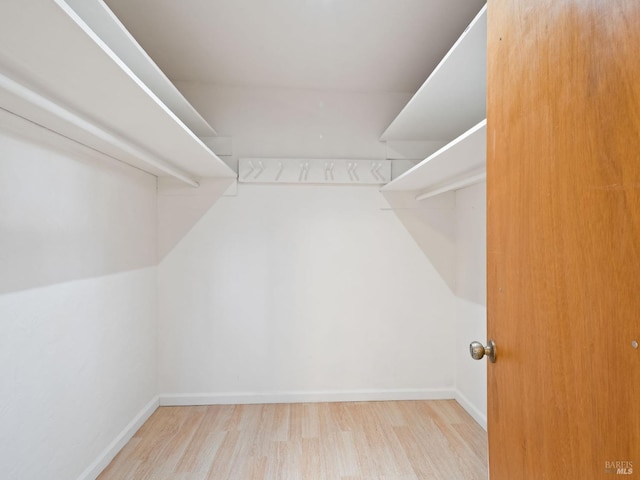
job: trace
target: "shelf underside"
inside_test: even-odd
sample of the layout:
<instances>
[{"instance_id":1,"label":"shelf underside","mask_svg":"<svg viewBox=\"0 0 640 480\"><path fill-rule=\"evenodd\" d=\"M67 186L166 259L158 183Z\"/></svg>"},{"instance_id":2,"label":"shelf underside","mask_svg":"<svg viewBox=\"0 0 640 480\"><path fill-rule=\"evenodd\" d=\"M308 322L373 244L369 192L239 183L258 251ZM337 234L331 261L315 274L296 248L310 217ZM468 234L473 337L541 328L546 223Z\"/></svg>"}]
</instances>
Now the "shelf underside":
<instances>
[{"instance_id":1,"label":"shelf underside","mask_svg":"<svg viewBox=\"0 0 640 480\"><path fill-rule=\"evenodd\" d=\"M478 124L450 143L430 156L408 171L383 187L381 191L413 191L418 193L440 189L449 185L455 185L467 179L476 178L486 170L486 119Z\"/></svg>"},{"instance_id":2,"label":"shelf underside","mask_svg":"<svg viewBox=\"0 0 640 480\"><path fill-rule=\"evenodd\" d=\"M486 117L486 53L487 31L486 6L485 6L414 96L380 137L382 141L395 140L451 141L461 133L468 130Z\"/></svg>"},{"instance_id":3,"label":"shelf underside","mask_svg":"<svg viewBox=\"0 0 640 480\"><path fill-rule=\"evenodd\" d=\"M109 48L77 15L63 0L5 0L0 8L0 107L78 142L156 175L174 176L190 183L199 177L234 177L234 172L211 151Z\"/></svg>"}]
</instances>

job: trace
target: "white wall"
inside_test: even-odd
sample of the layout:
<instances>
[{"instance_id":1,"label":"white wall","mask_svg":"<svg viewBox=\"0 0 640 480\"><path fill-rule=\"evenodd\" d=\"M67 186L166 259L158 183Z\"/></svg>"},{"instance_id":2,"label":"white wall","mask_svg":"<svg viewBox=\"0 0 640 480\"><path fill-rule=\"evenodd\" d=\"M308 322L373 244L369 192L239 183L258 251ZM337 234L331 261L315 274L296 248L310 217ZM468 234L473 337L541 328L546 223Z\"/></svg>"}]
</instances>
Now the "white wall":
<instances>
[{"instance_id":1,"label":"white wall","mask_svg":"<svg viewBox=\"0 0 640 480\"><path fill-rule=\"evenodd\" d=\"M222 197L159 265L159 378L161 394L167 403L386 398L450 397L453 393L454 373L453 343L455 330L453 294L393 213L375 187L279 186L240 185L237 197Z\"/></svg>"},{"instance_id":2,"label":"white wall","mask_svg":"<svg viewBox=\"0 0 640 480\"><path fill-rule=\"evenodd\" d=\"M456 235L457 239L456 258L456 341L455 350L457 399L478 422L486 428L487 393L486 382L487 360L475 361L470 358L468 344L476 340L485 343L486 339L486 182L456 191Z\"/></svg>"},{"instance_id":3,"label":"white wall","mask_svg":"<svg viewBox=\"0 0 640 480\"><path fill-rule=\"evenodd\" d=\"M420 201L416 200L417 191L394 191L392 192L384 192L384 196L405 228L447 284L451 291L455 291L456 279L456 214L455 191L448 192Z\"/></svg>"},{"instance_id":4,"label":"white wall","mask_svg":"<svg viewBox=\"0 0 640 480\"><path fill-rule=\"evenodd\" d=\"M26 140L2 124L0 140L0 479L54 479L91 478L152 409L158 390L167 402L326 400L451 397L455 390L479 410L477 364L469 371L457 357L464 332L477 328L481 310L472 281L455 296L448 283L452 236L446 220L451 212L449 200L433 203L429 216L429 258L404 228L376 188L241 185L236 197L223 197L198 221L200 209L178 235L163 234L170 246L189 231L156 269L158 232L156 226L156 179L36 128ZM189 91L220 118L214 124L222 134L234 136L234 157L252 155L385 158L385 149L375 132L384 128L406 101L405 95L249 90L195 85ZM479 224L466 224L480 194L461 195L458 203L471 209L457 216L459 234L476 235ZM478 244L463 246L459 266L470 260ZM467 278L459 268L457 280Z\"/></svg>"},{"instance_id":5,"label":"white wall","mask_svg":"<svg viewBox=\"0 0 640 480\"><path fill-rule=\"evenodd\" d=\"M232 137L233 147L232 164L239 157L244 157L359 158L386 159L386 144L378 138L412 96L404 93L364 93L276 88L232 87L179 81L177 85L188 99L222 136Z\"/></svg>"},{"instance_id":6,"label":"white wall","mask_svg":"<svg viewBox=\"0 0 640 480\"><path fill-rule=\"evenodd\" d=\"M454 359L456 399L486 429L486 361L473 361L469 354L469 343L475 340L485 342L486 335L486 182L466 188L438 195L422 201L415 201L416 192L385 192L385 197L394 208L399 219L444 280L455 297L455 305L451 320L455 325L455 338L451 353Z\"/></svg>"},{"instance_id":7,"label":"white wall","mask_svg":"<svg viewBox=\"0 0 640 480\"><path fill-rule=\"evenodd\" d=\"M68 480L100 470L96 460L108 461L109 447L140 412L146 412L156 393L156 357L155 178L109 159L104 159L39 128L31 128L28 140L0 130L0 343L0 478L7 480Z\"/></svg>"},{"instance_id":8,"label":"white wall","mask_svg":"<svg viewBox=\"0 0 640 480\"><path fill-rule=\"evenodd\" d=\"M10 114L0 116L0 133L5 132L0 139L0 273L0 293L20 290L67 281L152 266L156 263L155 207L155 178L72 142ZM30 140L17 140L22 135L27 135ZM37 147L28 142L37 142Z\"/></svg>"},{"instance_id":9,"label":"white wall","mask_svg":"<svg viewBox=\"0 0 640 480\"><path fill-rule=\"evenodd\" d=\"M454 296L437 269L398 221L376 188L240 185L237 197L222 197L159 264L159 387L166 403L221 401L256 401L453 395ZM409 98L408 94L347 92L222 86L181 81L179 88L221 135L232 137L231 165L241 156L324 158L387 158L386 145L378 138Z\"/></svg>"}]
</instances>

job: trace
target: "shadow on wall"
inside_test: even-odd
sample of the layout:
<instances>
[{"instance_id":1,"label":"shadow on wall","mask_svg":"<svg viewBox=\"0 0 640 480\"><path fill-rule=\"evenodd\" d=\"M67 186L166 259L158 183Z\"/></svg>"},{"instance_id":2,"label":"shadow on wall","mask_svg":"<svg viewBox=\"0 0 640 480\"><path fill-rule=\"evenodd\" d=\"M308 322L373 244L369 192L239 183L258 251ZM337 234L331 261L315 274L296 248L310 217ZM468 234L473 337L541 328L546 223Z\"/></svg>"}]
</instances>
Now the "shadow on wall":
<instances>
[{"instance_id":1,"label":"shadow on wall","mask_svg":"<svg viewBox=\"0 0 640 480\"><path fill-rule=\"evenodd\" d=\"M178 180L170 178L158 178L158 246L158 259L160 263L163 259L198 222L201 218L221 196L235 196L237 192L237 184L235 179L221 178L199 179L200 187L194 188Z\"/></svg>"},{"instance_id":2,"label":"shadow on wall","mask_svg":"<svg viewBox=\"0 0 640 480\"><path fill-rule=\"evenodd\" d=\"M76 280L101 276L153 266L157 263L156 244L156 178L46 130L38 128L27 134L8 133L3 127L0 131L0 272L0 294Z\"/></svg>"},{"instance_id":3,"label":"shadow on wall","mask_svg":"<svg viewBox=\"0 0 640 480\"><path fill-rule=\"evenodd\" d=\"M383 192L385 197L405 227L456 296L481 306L486 306L486 182L478 184L455 191L448 192L420 201L415 200L416 192Z\"/></svg>"},{"instance_id":4,"label":"shadow on wall","mask_svg":"<svg viewBox=\"0 0 640 480\"><path fill-rule=\"evenodd\" d=\"M452 292L456 292L456 273L455 204L455 192L448 192L423 201L415 201L415 192L383 192L384 196L397 216L435 268Z\"/></svg>"},{"instance_id":5,"label":"shadow on wall","mask_svg":"<svg viewBox=\"0 0 640 480\"><path fill-rule=\"evenodd\" d=\"M486 222L486 182L482 182L456 191L456 295L461 298L480 306L486 307L486 239L487 235Z\"/></svg>"},{"instance_id":6,"label":"shadow on wall","mask_svg":"<svg viewBox=\"0 0 640 480\"><path fill-rule=\"evenodd\" d=\"M153 176L33 124L24 123L32 128L17 130L10 125L0 124L0 272L0 294L155 266L189 231L235 180L231 179L201 179L199 188L188 187L178 180Z\"/></svg>"}]
</instances>

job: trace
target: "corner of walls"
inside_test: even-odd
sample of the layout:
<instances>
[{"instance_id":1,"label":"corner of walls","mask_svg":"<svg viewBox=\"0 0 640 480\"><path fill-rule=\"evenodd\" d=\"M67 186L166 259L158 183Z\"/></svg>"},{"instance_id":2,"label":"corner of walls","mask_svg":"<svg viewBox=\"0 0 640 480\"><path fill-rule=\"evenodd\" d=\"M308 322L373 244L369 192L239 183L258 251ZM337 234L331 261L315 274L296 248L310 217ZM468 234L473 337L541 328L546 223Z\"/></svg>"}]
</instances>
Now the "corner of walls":
<instances>
[{"instance_id":1,"label":"corner of walls","mask_svg":"<svg viewBox=\"0 0 640 480\"><path fill-rule=\"evenodd\" d=\"M486 335L485 278L485 239L486 235L485 218L485 183L479 185L437 196L421 202L415 201L415 192L385 192L385 196L402 223L428 258L432 260L441 276L455 295L455 311L452 317L455 321L455 341L453 346L455 359L455 385L452 397L486 430L487 426L486 409L486 364L472 361L469 357L467 345L476 338L483 341Z\"/></svg>"},{"instance_id":2,"label":"corner of walls","mask_svg":"<svg viewBox=\"0 0 640 480\"><path fill-rule=\"evenodd\" d=\"M95 480L135 434L156 410L160 405L160 396L155 396L129 423L114 439L98 456L94 462L78 477L78 480Z\"/></svg>"},{"instance_id":3,"label":"corner of walls","mask_svg":"<svg viewBox=\"0 0 640 480\"><path fill-rule=\"evenodd\" d=\"M382 192L392 210L418 246L436 269L451 291L455 291L456 274L455 267L456 254L455 235L455 192L448 192L423 201L416 201L414 192Z\"/></svg>"},{"instance_id":4,"label":"corner of walls","mask_svg":"<svg viewBox=\"0 0 640 480\"><path fill-rule=\"evenodd\" d=\"M456 399L475 420L486 429L487 395L487 361L473 361L469 354L468 345L473 341L485 342L486 338L486 182L456 191L456 329L455 352L455 373Z\"/></svg>"},{"instance_id":5,"label":"corner of walls","mask_svg":"<svg viewBox=\"0 0 640 480\"><path fill-rule=\"evenodd\" d=\"M159 263L168 254L222 195L237 181L233 178L199 178L199 186L195 188L185 184L181 181L170 178L158 178L157 197L157 247Z\"/></svg>"},{"instance_id":6,"label":"corner of walls","mask_svg":"<svg viewBox=\"0 0 640 480\"><path fill-rule=\"evenodd\" d=\"M487 421L486 408L483 412L475 403L470 400L458 390L456 389L453 397L476 422L487 432Z\"/></svg>"},{"instance_id":7,"label":"corner of walls","mask_svg":"<svg viewBox=\"0 0 640 480\"><path fill-rule=\"evenodd\" d=\"M81 472L91 475L157 406L157 348L154 334L157 330L156 203L155 178L26 121L22 131L0 129L0 233L0 326L0 447L0 477L7 480L44 478L55 480L74 478Z\"/></svg>"}]
</instances>

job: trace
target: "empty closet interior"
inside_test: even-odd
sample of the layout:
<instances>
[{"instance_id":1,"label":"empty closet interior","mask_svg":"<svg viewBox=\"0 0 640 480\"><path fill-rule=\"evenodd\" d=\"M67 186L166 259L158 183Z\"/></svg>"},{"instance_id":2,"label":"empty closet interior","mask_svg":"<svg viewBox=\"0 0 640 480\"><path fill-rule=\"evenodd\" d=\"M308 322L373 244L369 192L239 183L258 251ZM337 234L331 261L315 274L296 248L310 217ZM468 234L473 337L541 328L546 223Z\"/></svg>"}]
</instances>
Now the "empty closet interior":
<instances>
[{"instance_id":1,"label":"empty closet interior","mask_svg":"<svg viewBox=\"0 0 640 480\"><path fill-rule=\"evenodd\" d=\"M194 21L179 39L171 26L201 2L98 0L7 0L0 5L0 437L0 478L93 479L159 405L190 405L410 399L454 399L486 429L486 364L469 359L468 342L485 338L485 293L486 8L481 1L457 1L431 18L415 18L420 5L396 12L400 20L372 23L366 15L383 15L393 2L360 2L339 6L329 2L248 2L242 18L231 15L233 2L211 2L213 12L229 14L210 21L222 41L209 44L210 64L180 53L180 44L198 41L203 22ZM448 27L437 51L418 66L401 49L413 48L442 22ZM375 39L386 60L344 45ZM216 66L215 60L251 52L250 61ZM278 44L286 26L299 36L298 44ZM330 70L320 54L328 44L334 53ZM340 22L364 16L354 32ZM230 44L231 31L240 31L244 44ZM350 67L368 63L365 77Z\"/></svg>"}]
</instances>

